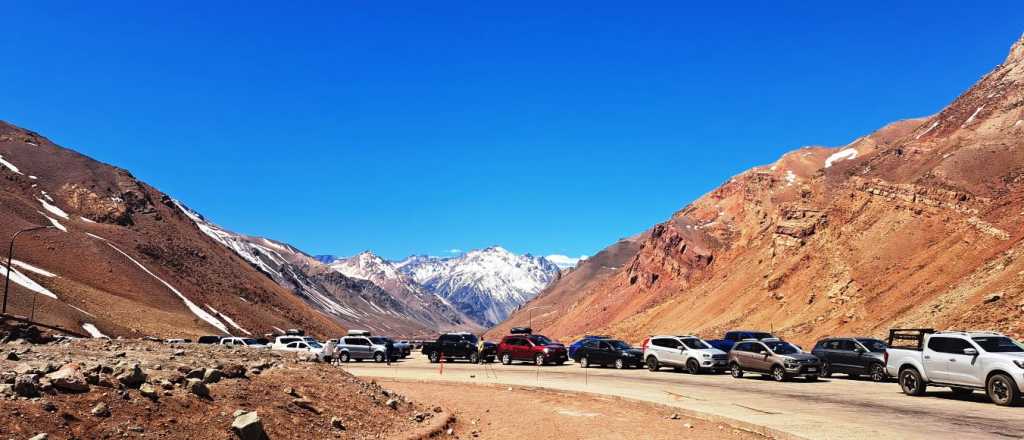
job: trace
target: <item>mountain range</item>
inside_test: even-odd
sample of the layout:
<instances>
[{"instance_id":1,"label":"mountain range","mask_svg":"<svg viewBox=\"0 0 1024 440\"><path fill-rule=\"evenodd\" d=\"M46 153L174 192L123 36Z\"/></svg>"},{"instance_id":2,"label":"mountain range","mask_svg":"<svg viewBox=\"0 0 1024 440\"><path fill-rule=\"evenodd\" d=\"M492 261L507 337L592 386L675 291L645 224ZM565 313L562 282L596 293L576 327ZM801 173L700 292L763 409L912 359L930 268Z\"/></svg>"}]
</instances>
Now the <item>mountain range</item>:
<instances>
[{"instance_id":1,"label":"mountain range","mask_svg":"<svg viewBox=\"0 0 1024 440\"><path fill-rule=\"evenodd\" d=\"M493 338L532 320L534 328L552 337L569 338L592 332L607 333L634 340L656 333L694 333L716 338L729 328L760 328L806 344L825 334L884 336L890 327L921 327L998 330L1020 337L1024 329L1024 111L1024 38L1013 45L1006 59L936 115L898 121L840 147L806 147L784 154L777 162L743 172L642 233L616 242L552 284L517 313L490 331Z\"/></svg>"}]
</instances>

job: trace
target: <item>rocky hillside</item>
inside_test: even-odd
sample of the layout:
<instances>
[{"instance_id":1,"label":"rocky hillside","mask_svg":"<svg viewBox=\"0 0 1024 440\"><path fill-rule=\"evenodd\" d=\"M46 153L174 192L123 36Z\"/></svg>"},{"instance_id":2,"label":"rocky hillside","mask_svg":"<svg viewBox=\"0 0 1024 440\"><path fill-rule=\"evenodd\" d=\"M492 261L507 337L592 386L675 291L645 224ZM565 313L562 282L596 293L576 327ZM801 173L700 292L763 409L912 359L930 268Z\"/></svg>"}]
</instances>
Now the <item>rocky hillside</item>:
<instances>
[{"instance_id":1,"label":"rocky hillside","mask_svg":"<svg viewBox=\"0 0 1024 440\"><path fill-rule=\"evenodd\" d=\"M397 268L430 291L444 298L464 313L487 327L502 321L514 310L535 296L560 275L560 269L545 258L528 255L516 255L499 246L495 246L484 249L471 251L457 257L447 258L413 256L395 264Z\"/></svg>"},{"instance_id":2,"label":"rocky hillside","mask_svg":"<svg viewBox=\"0 0 1024 440\"><path fill-rule=\"evenodd\" d=\"M727 328L746 327L772 329L801 343L830 334L884 335L893 326L924 326L999 330L1020 336L1024 331L1024 244L1024 53L1024 40L1014 43L1008 58L936 116L896 122L840 148L806 147L782 156L777 162L742 173L634 239L615 244L556 283L523 309L545 304L550 309L535 311L534 326L558 338L594 331L637 339L654 332L692 332L714 337ZM494 336L529 319L522 311L491 332Z\"/></svg>"},{"instance_id":3,"label":"rocky hillside","mask_svg":"<svg viewBox=\"0 0 1024 440\"><path fill-rule=\"evenodd\" d=\"M328 315L346 327L370 330L375 333L406 337L431 334L441 329L479 329L474 323L467 323L445 302L429 297L426 304L417 296L402 295L401 299L366 278L352 277L331 269L319 260L288 244L261 237L254 237L230 231L215 224L180 202L174 201L204 233L234 252L280 285L292 291L320 312Z\"/></svg>"},{"instance_id":4,"label":"rocky hillside","mask_svg":"<svg viewBox=\"0 0 1024 440\"><path fill-rule=\"evenodd\" d=\"M334 320L312 308L301 298L276 283L235 254L203 233L172 199L126 172L56 145L36 133L0 122L0 235L5 243L18 230L40 226L53 227L21 234L17 240L8 313L30 316L34 300L36 320L85 333L132 337L154 336L194 336L204 334L263 334L290 327L305 328L317 335L335 334L345 329Z\"/></svg>"}]
</instances>

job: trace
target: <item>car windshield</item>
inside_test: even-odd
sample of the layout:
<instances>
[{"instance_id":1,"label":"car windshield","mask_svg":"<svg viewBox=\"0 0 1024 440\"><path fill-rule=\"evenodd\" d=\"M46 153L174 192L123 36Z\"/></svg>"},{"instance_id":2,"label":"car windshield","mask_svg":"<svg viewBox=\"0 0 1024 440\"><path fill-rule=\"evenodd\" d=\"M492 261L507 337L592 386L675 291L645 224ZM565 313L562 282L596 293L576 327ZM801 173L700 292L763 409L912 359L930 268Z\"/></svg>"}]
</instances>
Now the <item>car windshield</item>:
<instances>
[{"instance_id":1,"label":"car windshield","mask_svg":"<svg viewBox=\"0 0 1024 440\"><path fill-rule=\"evenodd\" d=\"M629 344L623 341L619 340L611 340L607 342L613 349L618 350L628 350L632 348Z\"/></svg>"},{"instance_id":2,"label":"car windshield","mask_svg":"<svg viewBox=\"0 0 1024 440\"><path fill-rule=\"evenodd\" d=\"M869 352L883 353L886 351L887 345L885 342L879 340L873 339L858 339L856 340L865 347Z\"/></svg>"},{"instance_id":3,"label":"car windshield","mask_svg":"<svg viewBox=\"0 0 1024 440\"><path fill-rule=\"evenodd\" d=\"M691 349L708 349L713 348L701 340L696 338L685 338L680 341L687 347Z\"/></svg>"},{"instance_id":4,"label":"car windshield","mask_svg":"<svg viewBox=\"0 0 1024 440\"><path fill-rule=\"evenodd\" d=\"M250 338L241 339L241 341L245 343L245 345L258 345L259 343L256 339Z\"/></svg>"},{"instance_id":5,"label":"car windshield","mask_svg":"<svg viewBox=\"0 0 1024 440\"><path fill-rule=\"evenodd\" d=\"M551 340L544 336L538 335L533 335L529 337L530 341L537 345L548 345L553 343Z\"/></svg>"},{"instance_id":6,"label":"car windshield","mask_svg":"<svg viewBox=\"0 0 1024 440\"><path fill-rule=\"evenodd\" d=\"M473 344L475 344L479 341L476 335L469 334L471 335L467 335L463 336L464 340Z\"/></svg>"},{"instance_id":7,"label":"car windshield","mask_svg":"<svg viewBox=\"0 0 1024 440\"><path fill-rule=\"evenodd\" d=\"M384 345L388 342L387 338L381 337L371 337L370 340L375 344L380 345Z\"/></svg>"},{"instance_id":8,"label":"car windshield","mask_svg":"<svg viewBox=\"0 0 1024 440\"><path fill-rule=\"evenodd\" d=\"M780 341L774 342L767 342L765 343L768 347L773 353L783 355L800 353L800 349L796 347L789 343Z\"/></svg>"},{"instance_id":9,"label":"car windshield","mask_svg":"<svg viewBox=\"0 0 1024 440\"><path fill-rule=\"evenodd\" d=\"M978 337L972 338L974 342L983 348L987 352L1024 352L1024 349L1020 345L1010 338L1001 336L996 337Z\"/></svg>"},{"instance_id":10,"label":"car windshield","mask_svg":"<svg viewBox=\"0 0 1024 440\"><path fill-rule=\"evenodd\" d=\"M307 341L308 346L312 348L322 348L322 345L319 343L315 341Z\"/></svg>"}]
</instances>

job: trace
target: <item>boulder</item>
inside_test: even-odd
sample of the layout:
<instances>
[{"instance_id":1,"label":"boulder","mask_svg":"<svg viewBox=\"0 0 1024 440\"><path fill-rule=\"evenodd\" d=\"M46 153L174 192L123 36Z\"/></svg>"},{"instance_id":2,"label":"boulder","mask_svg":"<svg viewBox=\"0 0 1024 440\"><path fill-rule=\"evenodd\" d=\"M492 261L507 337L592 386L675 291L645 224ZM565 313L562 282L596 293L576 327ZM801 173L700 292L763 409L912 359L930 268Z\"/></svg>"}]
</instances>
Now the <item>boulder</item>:
<instances>
[{"instance_id":1,"label":"boulder","mask_svg":"<svg viewBox=\"0 0 1024 440\"><path fill-rule=\"evenodd\" d=\"M152 400L156 400L158 398L158 394L156 388L152 385L148 383L143 383L139 388L140 394L143 396Z\"/></svg>"},{"instance_id":2,"label":"boulder","mask_svg":"<svg viewBox=\"0 0 1024 440\"><path fill-rule=\"evenodd\" d=\"M108 406L104 402L100 402L92 408L91 413L93 416L100 417L109 417L111 414Z\"/></svg>"},{"instance_id":3,"label":"boulder","mask_svg":"<svg viewBox=\"0 0 1024 440\"><path fill-rule=\"evenodd\" d=\"M345 430L347 428L344 424L342 419L338 417L332 417L330 422L333 429L341 430Z\"/></svg>"},{"instance_id":4,"label":"boulder","mask_svg":"<svg viewBox=\"0 0 1024 440\"><path fill-rule=\"evenodd\" d=\"M230 379L243 378L246 376L246 368L239 364L232 364L225 367L223 371L223 376Z\"/></svg>"},{"instance_id":5,"label":"boulder","mask_svg":"<svg viewBox=\"0 0 1024 440\"><path fill-rule=\"evenodd\" d=\"M137 388L146 381L147 377L146 373L143 372L138 363L132 363L130 364L119 364L119 367L115 371L115 378L124 385L130 388Z\"/></svg>"},{"instance_id":6,"label":"boulder","mask_svg":"<svg viewBox=\"0 0 1024 440\"><path fill-rule=\"evenodd\" d=\"M209 392L209 388L199 379L191 378L193 379L187 379L186 383L186 387L190 393L202 398L210 398Z\"/></svg>"},{"instance_id":7,"label":"boulder","mask_svg":"<svg viewBox=\"0 0 1024 440\"><path fill-rule=\"evenodd\" d=\"M184 378L189 379L204 379L206 372L206 368L196 368L188 371Z\"/></svg>"},{"instance_id":8,"label":"boulder","mask_svg":"<svg viewBox=\"0 0 1024 440\"><path fill-rule=\"evenodd\" d=\"M215 369L210 369L205 372L203 378L203 382L208 384L212 383L216 383L220 381L223 376L222 371Z\"/></svg>"},{"instance_id":9,"label":"boulder","mask_svg":"<svg viewBox=\"0 0 1024 440\"><path fill-rule=\"evenodd\" d=\"M21 359L15 351L11 351L6 355L6 359L10 361L18 361Z\"/></svg>"},{"instance_id":10,"label":"boulder","mask_svg":"<svg viewBox=\"0 0 1024 440\"><path fill-rule=\"evenodd\" d=\"M257 412L248 412L235 417L231 427L232 432L241 440L267 440L268 438Z\"/></svg>"},{"instance_id":11,"label":"boulder","mask_svg":"<svg viewBox=\"0 0 1024 440\"><path fill-rule=\"evenodd\" d=\"M87 392L90 388L85 376L81 371L80 366L75 363L68 363L56 371L46 376L51 382L54 387L61 391L68 392Z\"/></svg>"},{"instance_id":12,"label":"boulder","mask_svg":"<svg viewBox=\"0 0 1024 440\"><path fill-rule=\"evenodd\" d=\"M17 377L12 388L17 395L24 397L37 397L39 394L39 388L38 375L34 374L24 374Z\"/></svg>"}]
</instances>

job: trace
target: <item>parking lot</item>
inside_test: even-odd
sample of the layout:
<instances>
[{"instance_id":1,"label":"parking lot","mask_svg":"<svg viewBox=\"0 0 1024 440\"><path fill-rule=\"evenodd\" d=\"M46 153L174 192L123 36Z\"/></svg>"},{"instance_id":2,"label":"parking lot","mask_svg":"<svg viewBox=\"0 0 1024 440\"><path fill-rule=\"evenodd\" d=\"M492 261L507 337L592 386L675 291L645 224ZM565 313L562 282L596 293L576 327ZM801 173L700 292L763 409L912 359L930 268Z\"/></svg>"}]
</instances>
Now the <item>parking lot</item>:
<instances>
[{"instance_id":1,"label":"parking lot","mask_svg":"<svg viewBox=\"0 0 1024 440\"><path fill-rule=\"evenodd\" d=\"M981 392L967 398L954 397L947 388L931 388L927 396L917 398L905 396L896 383L874 383L868 380L850 380L841 375L815 382L795 381L780 384L753 374L739 380L727 375L692 375L665 370L655 373L640 369L619 370L604 368L582 368L571 362L561 366L546 366L452 363L433 364L415 352L411 357L389 366L370 362L344 364L343 368L356 375L369 378L376 377L415 381L440 381L539 387L620 397L668 405L679 409L681 413L728 421L735 425L777 437L828 439L900 438L911 439L957 438L961 439L1024 438L1024 407L1009 408L993 405Z\"/></svg>"}]
</instances>

